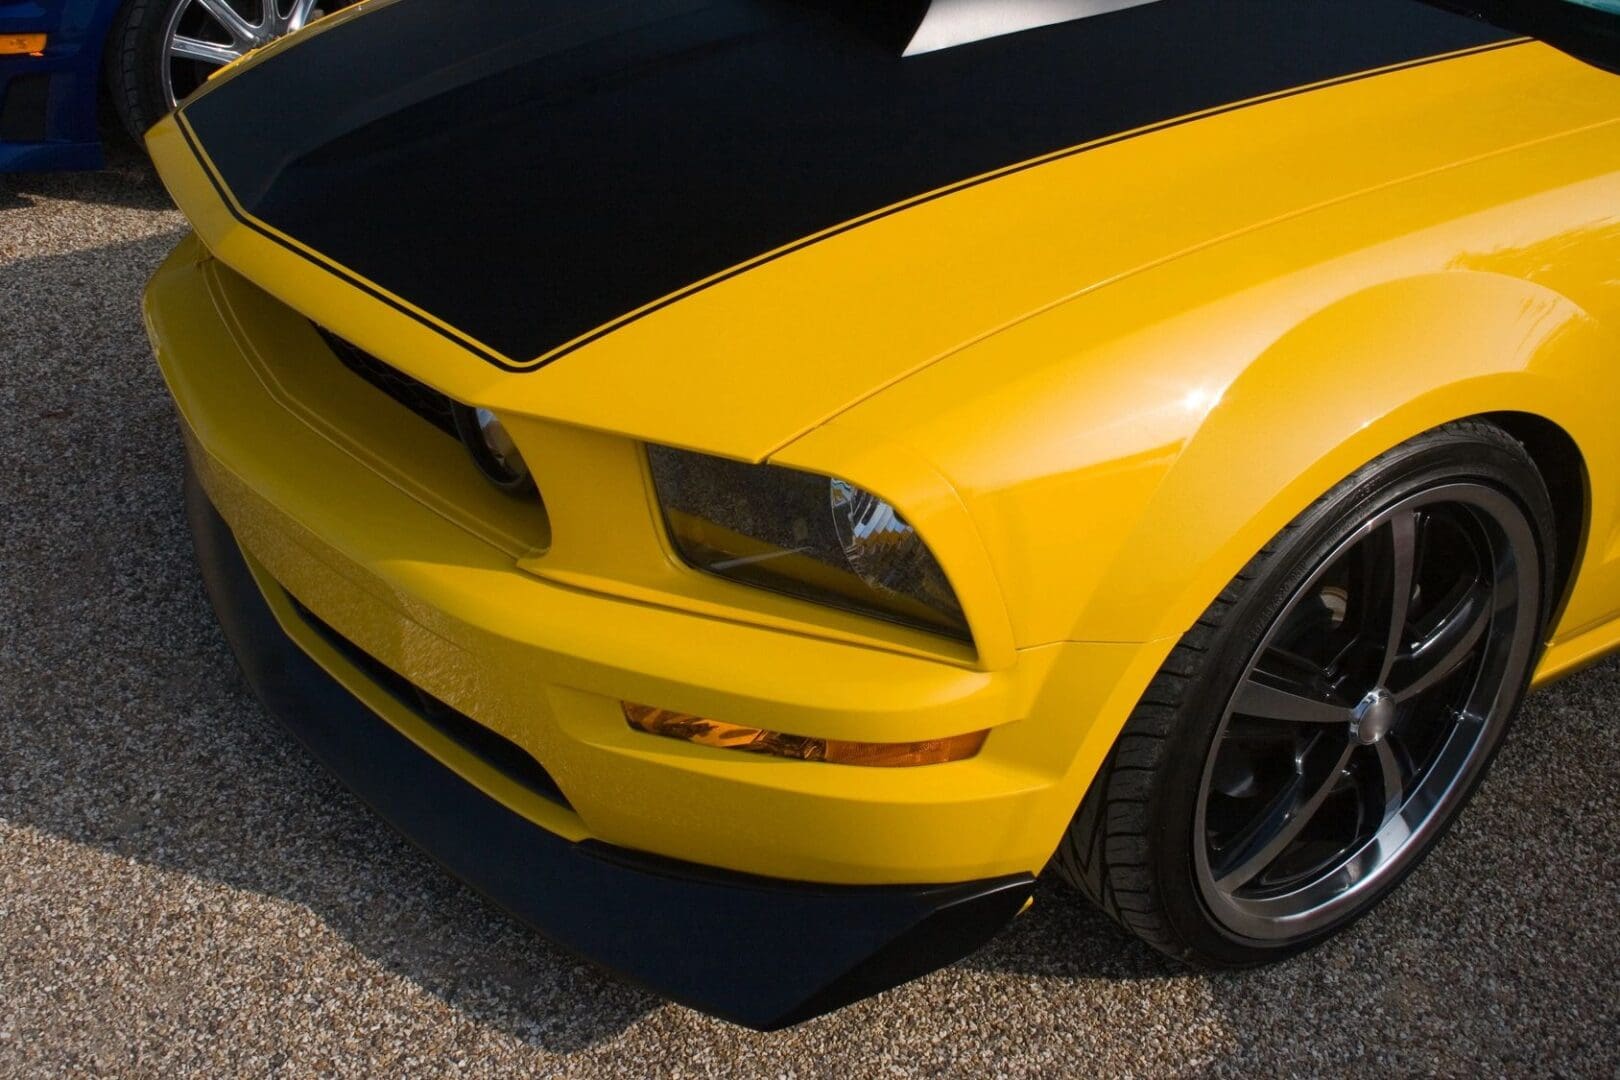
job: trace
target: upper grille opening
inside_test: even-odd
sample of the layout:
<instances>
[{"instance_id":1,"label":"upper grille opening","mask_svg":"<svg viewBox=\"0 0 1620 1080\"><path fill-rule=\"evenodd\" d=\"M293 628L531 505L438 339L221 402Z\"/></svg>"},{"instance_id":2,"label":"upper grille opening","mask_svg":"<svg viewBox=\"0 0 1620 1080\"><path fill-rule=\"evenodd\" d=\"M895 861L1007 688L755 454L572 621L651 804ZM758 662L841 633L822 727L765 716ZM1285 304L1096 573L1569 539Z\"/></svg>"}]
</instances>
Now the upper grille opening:
<instances>
[{"instance_id":1,"label":"upper grille opening","mask_svg":"<svg viewBox=\"0 0 1620 1080\"><path fill-rule=\"evenodd\" d=\"M321 327L316 324L315 328L345 367L451 437L459 440L452 411L452 402L448 397Z\"/></svg>"}]
</instances>

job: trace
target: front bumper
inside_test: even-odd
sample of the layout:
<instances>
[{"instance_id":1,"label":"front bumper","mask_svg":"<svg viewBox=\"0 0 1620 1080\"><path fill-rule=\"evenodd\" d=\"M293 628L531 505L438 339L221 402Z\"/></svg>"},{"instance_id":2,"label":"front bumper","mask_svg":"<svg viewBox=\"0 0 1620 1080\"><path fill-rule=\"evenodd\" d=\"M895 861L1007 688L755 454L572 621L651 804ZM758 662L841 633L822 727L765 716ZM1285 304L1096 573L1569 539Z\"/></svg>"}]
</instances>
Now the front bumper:
<instances>
[{"instance_id":1,"label":"front bumper","mask_svg":"<svg viewBox=\"0 0 1620 1080\"><path fill-rule=\"evenodd\" d=\"M194 520L215 603L249 674L275 712L388 818L461 875L563 942L678 999L758 1027L788 1023L949 961L976 947L1024 903L1124 717L1161 658L1153 646L1072 643L1025 650L1001 670L764 624L664 593L640 599L546 577L521 541L542 535L480 481L457 447L333 361L308 323L230 273L188 239L156 274L145 298L149 330L181 415L194 474ZM816 737L911 741L991 727L984 751L971 760L922 768L872 769L773 759L697 746L631 731L618 706L623 699ZM548 528L579 531L568 502L621 512L624 532L651 515L633 442L557 426L548 435L584 499L559 498ZM465 719L544 772L540 784L457 741L407 706L413 694Z\"/></svg>"},{"instance_id":2,"label":"front bumper","mask_svg":"<svg viewBox=\"0 0 1620 1080\"><path fill-rule=\"evenodd\" d=\"M340 777L384 819L459 877L563 946L667 997L750 1027L769 1030L800 1022L958 959L986 942L1025 906L1034 883L1030 875L942 886L847 887L802 885L699 867L631 852L592 840L571 841L532 823L457 775L372 711L305 653L282 628L228 528L188 470L187 510L207 591L237 659L258 696L320 762Z\"/></svg>"}]
</instances>

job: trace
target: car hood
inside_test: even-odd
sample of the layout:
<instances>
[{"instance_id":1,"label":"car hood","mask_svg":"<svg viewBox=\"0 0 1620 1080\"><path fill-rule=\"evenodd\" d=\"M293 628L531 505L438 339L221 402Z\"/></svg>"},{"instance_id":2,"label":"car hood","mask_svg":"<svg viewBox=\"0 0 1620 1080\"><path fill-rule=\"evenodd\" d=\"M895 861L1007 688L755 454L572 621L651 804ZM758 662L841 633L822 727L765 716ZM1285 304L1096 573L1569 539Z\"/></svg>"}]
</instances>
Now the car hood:
<instances>
[{"instance_id":1,"label":"car hood","mask_svg":"<svg viewBox=\"0 0 1620 1080\"><path fill-rule=\"evenodd\" d=\"M224 73L148 137L166 181L214 254L284 301L398 367L461 398L753 460L933 360L1083 290L1323 197L1321 176L1279 186L1262 211L1244 200L1223 156L1169 140L1185 123L1447 56L1501 46L1504 32L1414 0L1162 0L1013 33L907 57L905 46L928 4L871 5L839 0L532 0L377 0L346 11ZM1297 131L1248 149L1273 168L1317 133Z\"/></svg>"}]
</instances>

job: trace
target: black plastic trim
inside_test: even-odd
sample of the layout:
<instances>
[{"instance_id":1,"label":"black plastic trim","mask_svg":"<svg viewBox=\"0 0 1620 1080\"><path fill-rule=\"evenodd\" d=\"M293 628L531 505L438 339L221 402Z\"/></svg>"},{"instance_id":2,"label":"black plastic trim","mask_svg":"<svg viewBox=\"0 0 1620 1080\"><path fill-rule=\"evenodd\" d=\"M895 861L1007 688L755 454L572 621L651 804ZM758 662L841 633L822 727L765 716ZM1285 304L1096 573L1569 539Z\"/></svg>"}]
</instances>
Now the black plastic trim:
<instances>
[{"instance_id":1,"label":"black plastic trim","mask_svg":"<svg viewBox=\"0 0 1620 1080\"><path fill-rule=\"evenodd\" d=\"M48 112L52 77L48 72L13 77L7 86L0 112L0 141L13 142L42 142L48 137Z\"/></svg>"},{"instance_id":2,"label":"black plastic trim","mask_svg":"<svg viewBox=\"0 0 1620 1080\"><path fill-rule=\"evenodd\" d=\"M491 900L578 955L678 1002L749 1027L767 1031L792 1025L951 963L983 945L1024 908L1035 881L1027 874L964 883L910 886L838 886L789 882L678 862L589 841L573 843L530 822L488 796L419 748L320 668L281 628L250 572L230 529L188 470L185 502L204 582L229 643L257 696L312 754L398 831Z\"/></svg>"}]
</instances>

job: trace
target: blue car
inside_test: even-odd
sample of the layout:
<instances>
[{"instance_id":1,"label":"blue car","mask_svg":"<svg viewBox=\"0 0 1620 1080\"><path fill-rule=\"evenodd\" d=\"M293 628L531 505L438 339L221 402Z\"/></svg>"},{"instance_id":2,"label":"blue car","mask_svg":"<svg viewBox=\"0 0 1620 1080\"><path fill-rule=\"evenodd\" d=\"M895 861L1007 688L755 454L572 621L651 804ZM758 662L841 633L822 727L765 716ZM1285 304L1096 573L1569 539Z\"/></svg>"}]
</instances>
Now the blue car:
<instances>
[{"instance_id":1,"label":"blue car","mask_svg":"<svg viewBox=\"0 0 1620 1080\"><path fill-rule=\"evenodd\" d=\"M127 130L137 136L221 66L347 2L330 0L0 0L0 172L97 168L103 163L97 111L104 92Z\"/></svg>"}]
</instances>

